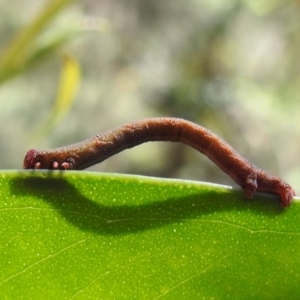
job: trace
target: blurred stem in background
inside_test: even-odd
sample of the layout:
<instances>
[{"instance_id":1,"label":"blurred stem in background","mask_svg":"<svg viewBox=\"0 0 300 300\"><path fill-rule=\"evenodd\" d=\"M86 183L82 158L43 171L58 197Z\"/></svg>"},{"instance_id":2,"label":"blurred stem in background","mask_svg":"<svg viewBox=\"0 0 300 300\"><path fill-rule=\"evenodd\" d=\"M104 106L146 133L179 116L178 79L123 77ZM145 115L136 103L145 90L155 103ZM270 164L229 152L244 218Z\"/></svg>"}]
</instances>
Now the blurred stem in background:
<instances>
[{"instance_id":1,"label":"blurred stem in background","mask_svg":"<svg viewBox=\"0 0 300 300\"><path fill-rule=\"evenodd\" d=\"M24 71L30 67L35 63L44 57L39 54L43 53L45 55L50 53L44 49L37 48L35 43L37 38L45 27L55 16L59 12L68 4L77 1L75 0L55 0L53 1L49 1L39 14L37 14L33 21L18 32L12 40L2 52L0 57L0 84L6 80ZM54 51L53 47L48 47L49 50Z\"/></svg>"},{"instance_id":2,"label":"blurred stem in background","mask_svg":"<svg viewBox=\"0 0 300 300\"><path fill-rule=\"evenodd\" d=\"M37 144L39 140L45 138L59 123L70 109L72 105L75 98L80 81L80 67L76 59L69 55L65 54L63 57L63 61L61 73L57 92L57 96L54 104L52 109L47 118L41 126L32 137L31 144Z\"/></svg>"},{"instance_id":3,"label":"blurred stem in background","mask_svg":"<svg viewBox=\"0 0 300 300\"><path fill-rule=\"evenodd\" d=\"M44 29L64 7L77 0L56 0L54 1L49 1L30 23L18 32L12 39L10 43L6 46L1 55L0 64L0 84L21 73L29 69L35 64L41 61L47 57L56 53L59 47L78 34L78 27L71 30L61 30L55 33L53 37L46 39L46 42L37 42L37 40L42 34ZM56 98L53 108L43 125L41 125L32 138L32 143L37 143L38 140L48 135L55 127L69 110L75 98L80 79L80 68L78 63L75 58L69 55L65 54L63 58L62 70Z\"/></svg>"}]
</instances>

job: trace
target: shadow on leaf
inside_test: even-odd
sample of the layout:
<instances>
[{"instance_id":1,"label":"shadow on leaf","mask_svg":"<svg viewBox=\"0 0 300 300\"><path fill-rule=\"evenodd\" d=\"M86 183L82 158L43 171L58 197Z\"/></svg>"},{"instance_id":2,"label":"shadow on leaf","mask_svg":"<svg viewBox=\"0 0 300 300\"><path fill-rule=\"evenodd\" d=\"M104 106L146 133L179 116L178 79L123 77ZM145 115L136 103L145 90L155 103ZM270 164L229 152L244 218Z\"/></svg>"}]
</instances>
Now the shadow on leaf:
<instances>
[{"instance_id":1,"label":"shadow on leaf","mask_svg":"<svg viewBox=\"0 0 300 300\"><path fill-rule=\"evenodd\" d=\"M276 198L257 197L250 201L234 196L237 193L243 195L239 192L232 192L233 197L226 196L229 200L224 201L224 197L213 191L206 191L200 194L185 197L171 198L135 206L124 205L118 206L109 206L101 204L101 199L96 202L82 195L79 190L64 177L52 177L50 172L48 177L33 176L13 179L11 183L11 189L14 194L20 196L30 196L44 201L53 207L66 220L80 229L100 234L118 235L123 234L128 234L160 227L177 222L182 222L193 219L199 219L204 216L218 212L251 210L256 213L261 214L267 217L274 217L283 211L276 202ZM113 182L110 189L114 190ZM135 196L134 191L132 196Z\"/></svg>"}]
</instances>

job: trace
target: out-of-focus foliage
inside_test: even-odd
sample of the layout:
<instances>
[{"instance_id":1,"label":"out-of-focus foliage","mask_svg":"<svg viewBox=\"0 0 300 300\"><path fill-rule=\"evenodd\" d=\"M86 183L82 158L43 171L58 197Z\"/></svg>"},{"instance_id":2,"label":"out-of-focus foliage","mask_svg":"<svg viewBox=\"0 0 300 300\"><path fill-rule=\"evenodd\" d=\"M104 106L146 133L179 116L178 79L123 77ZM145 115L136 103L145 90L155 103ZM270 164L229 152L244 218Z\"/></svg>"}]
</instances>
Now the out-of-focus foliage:
<instances>
[{"instance_id":1,"label":"out-of-focus foliage","mask_svg":"<svg viewBox=\"0 0 300 300\"><path fill-rule=\"evenodd\" d=\"M32 141L35 142L51 132L52 129L59 124L61 120L66 114L69 110L73 103L76 94L80 79L80 68L77 61L72 57L68 55L64 55L64 61L63 68L61 73L59 86L58 88L57 97L54 105L52 111L44 123L38 131Z\"/></svg>"},{"instance_id":2,"label":"out-of-focus foliage","mask_svg":"<svg viewBox=\"0 0 300 300\"><path fill-rule=\"evenodd\" d=\"M82 67L82 82L75 105L53 134L45 136L43 143L31 145L27 142L48 116L52 108L57 88L57 78L62 62L51 56L45 63L0 87L1 125L7 130L0 133L1 168L21 167L23 157L28 147L45 148L60 146L79 141L102 131L132 120L155 116L173 116L186 118L208 127L220 135L248 158L263 168L281 175L294 186L299 182L299 168L295 162L299 151L299 143L294 143L300 136L297 114L299 110L299 69L298 58L300 39L298 34L300 25L299 1L224 1L220 0L208 1L193 0L185 1L134 0L125 2L101 0L79 1L63 10L47 29L50 33L58 30L76 28L82 31L81 35L63 46L62 50L72 54ZM204 157L184 146L164 144L151 144L127 151L94 168L96 170L102 170L207 180L217 182L232 183ZM3 0L1 4L0 45L4 46L12 35L28 22L46 2L26 1L27 11L21 5L17 10L13 1Z\"/></svg>"},{"instance_id":3,"label":"out-of-focus foliage","mask_svg":"<svg viewBox=\"0 0 300 300\"><path fill-rule=\"evenodd\" d=\"M4 81L28 69L31 65L39 60L43 56L49 54L62 42L67 39L67 36L57 38L51 42L52 44L45 46L36 45L36 39L44 28L55 16L62 8L75 0L57 0L53 1L49 1L47 5L45 5L43 10L34 17L33 21L29 22L25 27L21 27L18 32L6 46L3 50L0 57L0 84Z\"/></svg>"},{"instance_id":4,"label":"out-of-focus foliage","mask_svg":"<svg viewBox=\"0 0 300 300\"><path fill-rule=\"evenodd\" d=\"M46 57L54 53L64 43L78 33L78 29L75 28L54 33L52 37L48 37L38 44L37 40L45 26L68 4L75 0L57 0L55 1L50 1L25 27L20 29L4 48L0 56L0 84L11 78L28 70L35 64L42 61ZM78 85L80 76L80 69L76 60L68 55L65 55L57 97L52 112L38 131L35 136L35 141L43 135L47 135L51 130L67 112L70 108L73 102Z\"/></svg>"}]
</instances>

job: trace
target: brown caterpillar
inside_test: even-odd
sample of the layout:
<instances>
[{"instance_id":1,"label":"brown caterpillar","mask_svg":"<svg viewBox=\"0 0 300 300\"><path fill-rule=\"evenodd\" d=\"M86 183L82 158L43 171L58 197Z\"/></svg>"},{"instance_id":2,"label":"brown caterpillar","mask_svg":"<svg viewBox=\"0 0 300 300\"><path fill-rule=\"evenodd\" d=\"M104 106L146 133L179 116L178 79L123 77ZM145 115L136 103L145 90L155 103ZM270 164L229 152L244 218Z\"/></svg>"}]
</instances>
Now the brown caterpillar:
<instances>
[{"instance_id":1,"label":"brown caterpillar","mask_svg":"<svg viewBox=\"0 0 300 300\"><path fill-rule=\"evenodd\" d=\"M77 144L45 151L29 150L25 157L23 167L25 169L79 170L84 169L101 162L111 156L123 150L151 141L161 141L180 142L189 145L207 156L245 190L246 198L252 198L255 191L265 192L280 195L283 206L288 206L295 195L295 193L291 186L278 177L269 174L252 164L238 153L229 145L219 137L207 129L199 125L182 119L174 118L152 118L130 123L91 138Z\"/></svg>"}]
</instances>

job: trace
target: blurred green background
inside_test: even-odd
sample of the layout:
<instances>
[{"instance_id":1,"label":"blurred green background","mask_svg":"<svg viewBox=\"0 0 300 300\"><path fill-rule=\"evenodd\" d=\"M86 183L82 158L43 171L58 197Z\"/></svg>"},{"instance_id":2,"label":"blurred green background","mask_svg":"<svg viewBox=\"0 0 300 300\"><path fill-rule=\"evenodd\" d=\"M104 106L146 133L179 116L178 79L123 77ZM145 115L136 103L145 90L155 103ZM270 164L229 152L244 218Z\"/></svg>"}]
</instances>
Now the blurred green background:
<instances>
[{"instance_id":1,"label":"blurred green background","mask_svg":"<svg viewBox=\"0 0 300 300\"><path fill-rule=\"evenodd\" d=\"M240 1L226 0L149 1L143 0L119 1L115 0L70 1L50 19L46 27L42 29L26 51L34 53L34 64L25 65L22 71L0 82L0 137L1 169L21 168L24 156L29 148L44 149L62 146L80 141L96 134L134 120L151 117L168 116L185 118L209 128L235 147L240 153L260 167L281 176L293 186L298 195L300 191L299 178L300 128L298 119L300 86L300 1L264 0L260 1L244 0ZM184 145L167 143L148 143L117 155L90 169L97 171L127 173L200 180L233 185L233 181L204 156ZM0 59L4 58L14 36L22 31L51 2L26 0L16 1L0 0ZM81 70L80 84L72 106L53 130L45 133L42 139L32 139L52 111L58 91L59 80L66 56L71 57ZM16 63L23 57L20 50L13 57ZM39 52L34 49L45 49Z\"/></svg>"}]
</instances>

